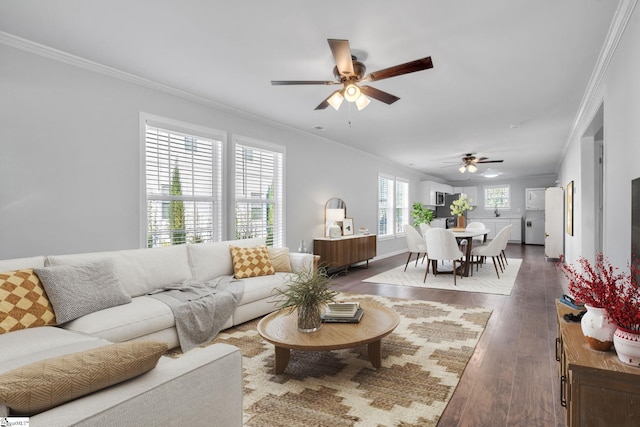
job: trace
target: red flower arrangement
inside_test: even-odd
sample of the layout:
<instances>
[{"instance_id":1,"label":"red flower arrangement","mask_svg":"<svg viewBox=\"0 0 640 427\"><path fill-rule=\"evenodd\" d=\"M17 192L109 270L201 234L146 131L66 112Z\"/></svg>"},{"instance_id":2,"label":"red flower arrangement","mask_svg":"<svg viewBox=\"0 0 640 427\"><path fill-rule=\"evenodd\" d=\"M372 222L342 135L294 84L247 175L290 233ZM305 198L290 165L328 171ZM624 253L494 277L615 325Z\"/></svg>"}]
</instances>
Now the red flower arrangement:
<instances>
[{"instance_id":1,"label":"red flower arrangement","mask_svg":"<svg viewBox=\"0 0 640 427\"><path fill-rule=\"evenodd\" d=\"M636 262L629 266L629 272L618 272L618 268L613 266L602 253L598 253L594 264L582 256L578 261L581 267L580 271L573 265L564 263L562 259L558 266L569 281L569 291L577 302L581 302L591 306L606 309L610 318L618 327L632 331L640 331L640 289L635 281L640 268Z\"/></svg>"}]
</instances>

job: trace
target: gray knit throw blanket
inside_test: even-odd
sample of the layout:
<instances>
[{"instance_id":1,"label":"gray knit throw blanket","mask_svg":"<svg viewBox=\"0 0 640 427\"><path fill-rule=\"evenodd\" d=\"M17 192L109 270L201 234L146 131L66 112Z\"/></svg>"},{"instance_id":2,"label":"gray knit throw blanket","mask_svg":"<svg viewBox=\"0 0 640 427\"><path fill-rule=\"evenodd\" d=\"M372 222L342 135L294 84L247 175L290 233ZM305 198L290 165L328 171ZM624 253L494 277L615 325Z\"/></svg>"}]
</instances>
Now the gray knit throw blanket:
<instances>
[{"instance_id":1,"label":"gray knit throw blanket","mask_svg":"<svg viewBox=\"0 0 640 427\"><path fill-rule=\"evenodd\" d=\"M235 310L244 292L244 281L235 279L231 276L222 276L209 282L201 283L189 279L179 284L170 285L148 294L151 297L166 303L171 309L175 318L177 331L181 349L185 352L201 344L209 342L216 336Z\"/></svg>"}]
</instances>

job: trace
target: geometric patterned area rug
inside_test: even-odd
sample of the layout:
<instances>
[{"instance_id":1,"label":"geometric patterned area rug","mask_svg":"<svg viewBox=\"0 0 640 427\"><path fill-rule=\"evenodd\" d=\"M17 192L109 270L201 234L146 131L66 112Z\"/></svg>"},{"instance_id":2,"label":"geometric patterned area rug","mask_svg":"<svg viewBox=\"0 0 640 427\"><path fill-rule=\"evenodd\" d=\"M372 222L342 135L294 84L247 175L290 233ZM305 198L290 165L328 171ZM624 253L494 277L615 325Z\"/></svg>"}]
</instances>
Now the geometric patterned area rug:
<instances>
[{"instance_id":1,"label":"geometric patterned area rug","mask_svg":"<svg viewBox=\"0 0 640 427\"><path fill-rule=\"evenodd\" d=\"M507 295L511 294L522 260L509 258L504 272L500 272L500 278L497 277L491 258L486 264L473 272L473 276L456 278L456 286L453 285L453 278L451 274L441 274L434 276L430 268L425 284L423 281L426 268L426 263L419 261L416 268L414 259L407 267L404 273L405 264L363 280L365 282L369 282L437 289ZM439 265L438 270L451 272L452 268L450 263L443 265Z\"/></svg>"},{"instance_id":2,"label":"geometric patterned area rug","mask_svg":"<svg viewBox=\"0 0 640 427\"><path fill-rule=\"evenodd\" d=\"M261 339L256 330L257 319L221 332L212 343L223 342L239 347L243 354L244 386L244 425L272 427L313 426L435 426L453 393L491 314L489 309L464 307L432 302L364 295L342 294L350 300L370 299L390 307L398 313L401 321L394 332L382 339L382 367L376 370L368 360L366 345L350 349L321 352L301 352L292 350L289 363L283 374L274 374L274 346Z\"/></svg>"}]
</instances>

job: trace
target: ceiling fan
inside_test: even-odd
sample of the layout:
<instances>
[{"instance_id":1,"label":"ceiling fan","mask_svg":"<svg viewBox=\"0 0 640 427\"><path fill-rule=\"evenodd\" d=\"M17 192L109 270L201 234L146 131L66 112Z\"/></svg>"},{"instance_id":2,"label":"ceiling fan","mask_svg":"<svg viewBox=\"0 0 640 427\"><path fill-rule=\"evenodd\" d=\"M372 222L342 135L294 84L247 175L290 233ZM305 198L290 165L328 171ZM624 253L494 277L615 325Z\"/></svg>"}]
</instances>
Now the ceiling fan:
<instances>
[{"instance_id":1,"label":"ceiling fan","mask_svg":"<svg viewBox=\"0 0 640 427\"><path fill-rule=\"evenodd\" d=\"M370 102L369 97L390 105L401 98L367 85L357 85L361 83L377 81L431 68L433 68L431 57L427 57L379 70L365 75L366 66L350 53L349 40L327 39L328 43L331 49L336 65L332 71L337 81L312 81L308 80L292 81L271 81L271 85L340 85L344 87L333 92L315 108L316 110L325 109L330 105L337 111L345 98L348 102L355 102L359 111L365 108Z\"/></svg>"},{"instance_id":2,"label":"ceiling fan","mask_svg":"<svg viewBox=\"0 0 640 427\"><path fill-rule=\"evenodd\" d=\"M486 157L479 157L479 158L475 156L471 153L466 153L462 158L462 166L458 170L462 173L468 170L471 173L475 173L477 170L477 164L494 163L501 163L505 160L490 160Z\"/></svg>"}]
</instances>

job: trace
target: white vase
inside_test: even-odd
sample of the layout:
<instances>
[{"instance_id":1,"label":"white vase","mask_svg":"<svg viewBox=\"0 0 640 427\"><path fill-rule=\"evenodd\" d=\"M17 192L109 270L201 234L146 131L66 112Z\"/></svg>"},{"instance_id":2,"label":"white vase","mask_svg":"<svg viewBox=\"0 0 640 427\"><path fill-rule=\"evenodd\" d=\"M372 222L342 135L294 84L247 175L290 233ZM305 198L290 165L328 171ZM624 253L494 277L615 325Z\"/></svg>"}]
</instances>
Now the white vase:
<instances>
[{"instance_id":1,"label":"white vase","mask_svg":"<svg viewBox=\"0 0 640 427\"><path fill-rule=\"evenodd\" d=\"M625 329L617 328L614 334L614 344L619 360L626 364L632 365L640 368L640 331L630 331Z\"/></svg>"},{"instance_id":2,"label":"white vase","mask_svg":"<svg viewBox=\"0 0 640 427\"><path fill-rule=\"evenodd\" d=\"M582 331L588 343L591 348L600 351L609 351L613 345L613 337L617 327L610 319L605 309L595 307L585 304L587 311L582 318L581 323Z\"/></svg>"}]
</instances>

